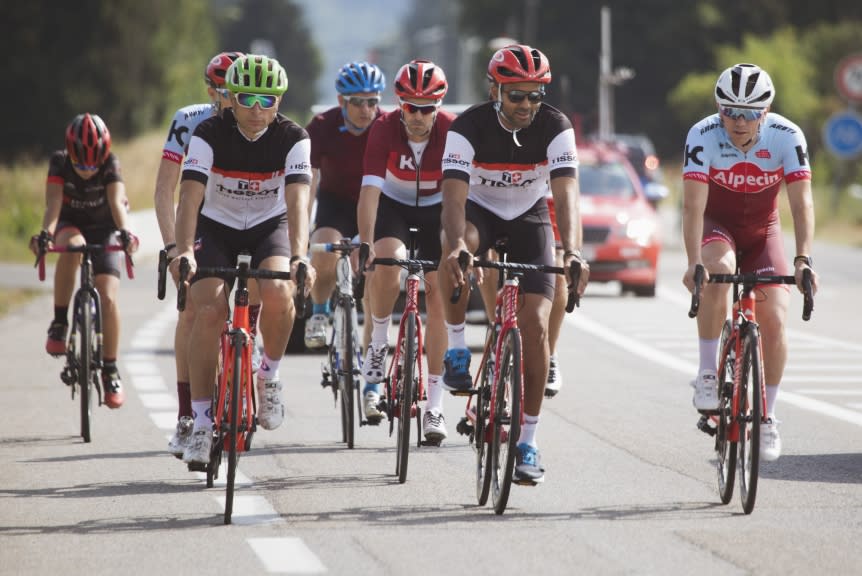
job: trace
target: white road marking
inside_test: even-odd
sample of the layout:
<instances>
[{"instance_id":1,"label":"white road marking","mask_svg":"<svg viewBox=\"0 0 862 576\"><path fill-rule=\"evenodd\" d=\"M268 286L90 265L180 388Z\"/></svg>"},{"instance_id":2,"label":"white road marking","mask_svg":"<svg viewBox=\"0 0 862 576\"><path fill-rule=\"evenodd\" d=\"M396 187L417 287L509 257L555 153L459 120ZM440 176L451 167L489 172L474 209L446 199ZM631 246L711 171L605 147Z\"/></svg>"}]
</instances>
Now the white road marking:
<instances>
[{"instance_id":1,"label":"white road marking","mask_svg":"<svg viewBox=\"0 0 862 576\"><path fill-rule=\"evenodd\" d=\"M247 541L262 561L267 572L272 573L303 574L316 574L326 572L326 568L317 557L304 543L300 538L251 538Z\"/></svg>"}]
</instances>

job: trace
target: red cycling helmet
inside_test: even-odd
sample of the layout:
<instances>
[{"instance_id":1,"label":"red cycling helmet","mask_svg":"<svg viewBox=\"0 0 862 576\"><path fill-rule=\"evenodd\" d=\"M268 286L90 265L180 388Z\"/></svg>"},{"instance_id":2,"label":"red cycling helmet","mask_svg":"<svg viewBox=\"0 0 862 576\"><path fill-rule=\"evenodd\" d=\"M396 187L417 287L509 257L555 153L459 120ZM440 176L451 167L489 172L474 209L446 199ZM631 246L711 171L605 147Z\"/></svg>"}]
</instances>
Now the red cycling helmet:
<instances>
[{"instance_id":1,"label":"red cycling helmet","mask_svg":"<svg viewBox=\"0 0 862 576\"><path fill-rule=\"evenodd\" d=\"M400 98L410 98L442 100L448 89L447 81L443 70L432 62L427 60L414 60L402 66L396 76L394 86L396 95Z\"/></svg>"},{"instance_id":2,"label":"red cycling helmet","mask_svg":"<svg viewBox=\"0 0 862 576\"><path fill-rule=\"evenodd\" d=\"M498 50L492 57L488 66L488 80L501 84L524 82L536 82L547 85L551 80L551 74L549 62L546 56L539 50L526 45L513 44Z\"/></svg>"},{"instance_id":3,"label":"red cycling helmet","mask_svg":"<svg viewBox=\"0 0 862 576\"><path fill-rule=\"evenodd\" d=\"M109 156L111 145L111 137L105 122L96 114L84 113L75 117L66 129L66 148L73 164L91 167L101 166Z\"/></svg>"},{"instance_id":4,"label":"red cycling helmet","mask_svg":"<svg viewBox=\"0 0 862 576\"><path fill-rule=\"evenodd\" d=\"M233 62L244 54L241 52L223 52L213 57L208 64L205 70L205 79L208 85L215 89L222 88L225 83L226 72Z\"/></svg>"}]
</instances>

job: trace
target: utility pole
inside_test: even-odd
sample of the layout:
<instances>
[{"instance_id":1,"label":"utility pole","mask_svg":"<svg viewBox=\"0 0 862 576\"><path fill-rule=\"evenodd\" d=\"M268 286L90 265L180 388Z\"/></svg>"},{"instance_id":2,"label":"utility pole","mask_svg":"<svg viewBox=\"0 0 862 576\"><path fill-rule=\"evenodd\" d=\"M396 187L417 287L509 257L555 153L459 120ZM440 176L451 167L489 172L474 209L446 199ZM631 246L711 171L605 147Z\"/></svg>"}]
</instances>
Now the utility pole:
<instances>
[{"instance_id":1,"label":"utility pole","mask_svg":"<svg viewBox=\"0 0 862 576\"><path fill-rule=\"evenodd\" d=\"M634 70L623 67L612 70L611 27L611 14L609 6L601 6L601 45L598 90L599 120L598 132L600 139L607 140L615 132L614 121L614 109L613 88L634 77Z\"/></svg>"}]
</instances>

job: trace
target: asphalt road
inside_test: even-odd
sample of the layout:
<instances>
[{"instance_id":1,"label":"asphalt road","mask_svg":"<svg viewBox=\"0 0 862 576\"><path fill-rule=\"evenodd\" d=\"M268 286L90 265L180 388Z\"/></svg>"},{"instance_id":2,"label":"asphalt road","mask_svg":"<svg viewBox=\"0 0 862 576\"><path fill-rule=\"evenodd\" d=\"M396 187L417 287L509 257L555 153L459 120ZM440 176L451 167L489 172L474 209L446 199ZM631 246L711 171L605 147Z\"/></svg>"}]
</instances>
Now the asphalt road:
<instances>
[{"instance_id":1,"label":"asphalt road","mask_svg":"<svg viewBox=\"0 0 862 576\"><path fill-rule=\"evenodd\" d=\"M811 323L800 321L801 297L794 296L789 323L791 356L777 406L785 452L778 462L763 465L755 513L743 516L737 494L728 506L719 504L711 439L698 431L688 383L696 368L696 330L681 281L684 258L672 244L662 257L658 297L652 299L620 298L614 286L591 286L581 308L567 319L559 349L565 381L561 394L544 404L538 439L547 469L546 483L535 488L515 487L503 517L475 504L473 449L453 429L466 404L459 398L445 399L450 436L440 448L412 448L408 481L400 485L395 475L395 440L384 426L359 429L354 451L340 443L338 413L330 393L319 386L321 354L289 355L282 364L288 417L281 429L256 434L253 450L240 460L241 480L233 526L222 525L223 485L207 489L202 479L164 451L176 414L172 350L174 303L155 299L155 261L146 253L139 258L136 280L122 282L123 331L121 369L128 394L121 410L97 409L90 445L77 438L77 410L59 376L61 362L45 355L42 342L51 316L49 291L1 320L4 418L0 418L0 574L259 574L689 574L858 574L862 556L858 543L862 530L862 351L859 295L862 251L821 246L816 253L822 286ZM16 270L36 276L33 268L2 266L2 280L10 284ZM479 344L482 329L470 326L470 343Z\"/></svg>"}]
</instances>

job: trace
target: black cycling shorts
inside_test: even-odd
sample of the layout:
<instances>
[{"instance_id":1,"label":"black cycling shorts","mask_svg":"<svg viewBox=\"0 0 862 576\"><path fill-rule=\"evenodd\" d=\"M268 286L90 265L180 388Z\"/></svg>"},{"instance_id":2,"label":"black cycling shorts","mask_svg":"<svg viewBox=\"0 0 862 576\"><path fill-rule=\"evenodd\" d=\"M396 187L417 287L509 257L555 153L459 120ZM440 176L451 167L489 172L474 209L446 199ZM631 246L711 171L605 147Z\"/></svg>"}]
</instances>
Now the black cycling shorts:
<instances>
[{"instance_id":1,"label":"black cycling shorts","mask_svg":"<svg viewBox=\"0 0 862 576\"><path fill-rule=\"evenodd\" d=\"M409 227L419 228L416 237L417 258L422 259L439 261L442 253L440 233L441 227L441 204L419 207L406 205L381 194L378 205L374 235L375 241L383 238L392 237L399 238L409 249Z\"/></svg>"},{"instance_id":2,"label":"black cycling shorts","mask_svg":"<svg viewBox=\"0 0 862 576\"><path fill-rule=\"evenodd\" d=\"M353 238L358 234L357 213L357 204L342 198L318 194L314 226L314 230L327 227L337 230L342 238Z\"/></svg>"},{"instance_id":3,"label":"black cycling shorts","mask_svg":"<svg viewBox=\"0 0 862 576\"><path fill-rule=\"evenodd\" d=\"M288 226L286 214L271 219L245 230L238 230L217 222L199 214L194 250L198 267L235 267L238 255L243 251L252 255L251 268L258 268L264 259L274 256L290 257L291 253L288 235Z\"/></svg>"}]
</instances>

